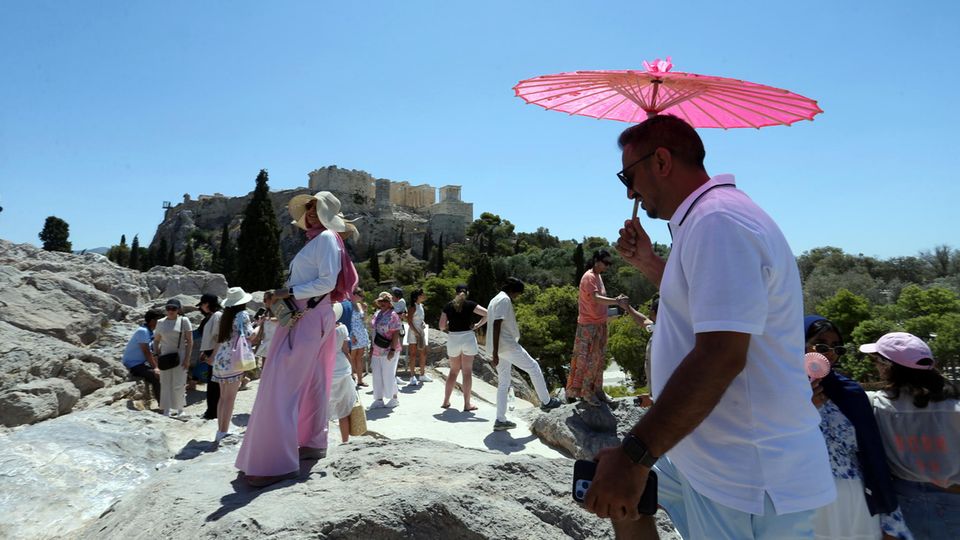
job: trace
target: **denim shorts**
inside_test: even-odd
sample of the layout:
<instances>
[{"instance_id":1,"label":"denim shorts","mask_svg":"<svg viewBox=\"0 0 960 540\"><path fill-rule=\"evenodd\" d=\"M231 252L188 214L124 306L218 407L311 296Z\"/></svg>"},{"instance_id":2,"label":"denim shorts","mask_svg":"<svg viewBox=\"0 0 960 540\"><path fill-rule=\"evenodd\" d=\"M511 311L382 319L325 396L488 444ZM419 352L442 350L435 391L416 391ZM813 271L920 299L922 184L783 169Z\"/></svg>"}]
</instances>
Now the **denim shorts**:
<instances>
[{"instance_id":1,"label":"denim shorts","mask_svg":"<svg viewBox=\"0 0 960 540\"><path fill-rule=\"evenodd\" d=\"M893 478L894 487L900 507L907 525L916 540L929 539L960 539L960 494L946 492L931 484L914 482Z\"/></svg>"},{"instance_id":2,"label":"denim shorts","mask_svg":"<svg viewBox=\"0 0 960 540\"><path fill-rule=\"evenodd\" d=\"M654 466L658 475L658 502L668 514L683 539L729 539L733 540L750 539L789 540L814 538L814 510L777 515L770 496L764 495L764 515L755 515L730 508L697 493L667 457L663 457Z\"/></svg>"}]
</instances>

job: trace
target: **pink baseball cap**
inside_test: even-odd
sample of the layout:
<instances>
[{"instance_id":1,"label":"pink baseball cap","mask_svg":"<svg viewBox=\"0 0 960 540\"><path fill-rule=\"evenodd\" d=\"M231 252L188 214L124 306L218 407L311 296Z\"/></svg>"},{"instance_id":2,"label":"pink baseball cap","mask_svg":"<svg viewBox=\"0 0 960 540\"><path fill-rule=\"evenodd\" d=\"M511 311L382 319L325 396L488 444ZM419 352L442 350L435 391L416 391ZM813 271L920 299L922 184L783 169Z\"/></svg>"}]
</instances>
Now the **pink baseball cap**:
<instances>
[{"instance_id":1,"label":"pink baseball cap","mask_svg":"<svg viewBox=\"0 0 960 540\"><path fill-rule=\"evenodd\" d=\"M876 353L893 362L908 368L924 370L932 370L935 364L932 353L928 345L918 337L906 332L894 332L883 335L876 343L864 344L859 347L860 352L871 354Z\"/></svg>"}]
</instances>

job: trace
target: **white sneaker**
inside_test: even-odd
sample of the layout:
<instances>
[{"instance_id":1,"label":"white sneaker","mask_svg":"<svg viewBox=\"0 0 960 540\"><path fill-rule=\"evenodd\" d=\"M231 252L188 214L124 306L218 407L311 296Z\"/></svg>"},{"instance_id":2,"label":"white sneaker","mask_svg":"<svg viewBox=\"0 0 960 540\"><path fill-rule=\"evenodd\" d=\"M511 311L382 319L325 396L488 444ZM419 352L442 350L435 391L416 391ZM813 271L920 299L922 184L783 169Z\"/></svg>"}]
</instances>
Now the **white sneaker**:
<instances>
[{"instance_id":1,"label":"white sneaker","mask_svg":"<svg viewBox=\"0 0 960 540\"><path fill-rule=\"evenodd\" d=\"M230 433L228 432L221 432L217 431L216 434L215 439L215 443L219 443L221 440L230 435Z\"/></svg>"},{"instance_id":2,"label":"white sneaker","mask_svg":"<svg viewBox=\"0 0 960 540\"><path fill-rule=\"evenodd\" d=\"M386 403L385 407L388 408L394 408L398 406L399 402L397 398L392 399Z\"/></svg>"},{"instance_id":3,"label":"white sneaker","mask_svg":"<svg viewBox=\"0 0 960 540\"><path fill-rule=\"evenodd\" d=\"M407 386L416 386L419 384L416 376L412 376L407 384Z\"/></svg>"},{"instance_id":4,"label":"white sneaker","mask_svg":"<svg viewBox=\"0 0 960 540\"><path fill-rule=\"evenodd\" d=\"M423 374L419 379L421 383L426 382L433 382L433 379L427 374Z\"/></svg>"},{"instance_id":5,"label":"white sneaker","mask_svg":"<svg viewBox=\"0 0 960 540\"><path fill-rule=\"evenodd\" d=\"M371 404L369 408L372 409L384 408L385 406L383 400L379 399L377 400L376 400Z\"/></svg>"},{"instance_id":6,"label":"white sneaker","mask_svg":"<svg viewBox=\"0 0 960 540\"><path fill-rule=\"evenodd\" d=\"M397 375L396 380L398 387L404 385L404 381L398 376Z\"/></svg>"}]
</instances>

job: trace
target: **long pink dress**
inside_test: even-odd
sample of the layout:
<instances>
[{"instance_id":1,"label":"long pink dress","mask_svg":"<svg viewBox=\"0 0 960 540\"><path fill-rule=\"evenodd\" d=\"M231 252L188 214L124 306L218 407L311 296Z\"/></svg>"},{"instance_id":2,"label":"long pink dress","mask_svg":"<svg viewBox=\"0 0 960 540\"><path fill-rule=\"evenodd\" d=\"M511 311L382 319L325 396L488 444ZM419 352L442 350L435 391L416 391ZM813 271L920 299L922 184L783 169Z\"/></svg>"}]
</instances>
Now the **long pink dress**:
<instances>
[{"instance_id":1,"label":"long pink dress","mask_svg":"<svg viewBox=\"0 0 960 540\"><path fill-rule=\"evenodd\" d=\"M316 307L310 310L292 328L278 327L269 347L266 364L259 386L258 393L235 465L248 476L277 476L299 471L299 447L326 448L328 443L328 406L335 355L335 321L330 298L328 294ZM291 283L297 296L313 295L332 290L340 269L340 251L334 233L325 232L307 243L291 264ZM308 299L296 299L297 307L304 308Z\"/></svg>"}]
</instances>

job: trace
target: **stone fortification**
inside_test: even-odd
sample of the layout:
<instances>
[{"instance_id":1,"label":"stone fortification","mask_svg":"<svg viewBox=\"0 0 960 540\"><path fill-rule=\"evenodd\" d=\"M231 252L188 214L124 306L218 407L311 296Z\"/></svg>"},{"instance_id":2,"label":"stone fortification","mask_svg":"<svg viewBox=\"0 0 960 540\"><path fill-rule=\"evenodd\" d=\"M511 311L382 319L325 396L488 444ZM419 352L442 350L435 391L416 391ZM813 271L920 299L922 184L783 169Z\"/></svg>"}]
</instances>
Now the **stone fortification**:
<instances>
[{"instance_id":1,"label":"stone fortification","mask_svg":"<svg viewBox=\"0 0 960 540\"><path fill-rule=\"evenodd\" d=\"M286 206L292 196L330 190L340 199L343 212L350 218L359 218L355 224L360 232L360 240L348 243L348 248L357 259L367 258L371 247L378 252L401 245L411 249L414 255L420 256L425 237L429 234L436 244L442 235L445 244L464 241L467 226L473 221L473 204L461 200L461 187L450 185L439 188L440 198L438 202L436 188L426 184L418 185L375 178L367 172L328 166L309 172L308 187L281 191L271 191L270 195L281 229L281 248L285 261L290 261L303 244L303 235L291 222ZM159 225L150 246L159 248L161 239L173 244L177 253L182 254L188 239L198 231L209 238L211 246L218 247L222 228L226 223L234 240L238 237L244 211L252 196L252 192L240 197L228 197L220 194L200 195L195 199L185 194L182 203L166 208L163 222Z\"/></svg>"}]
</instances>

